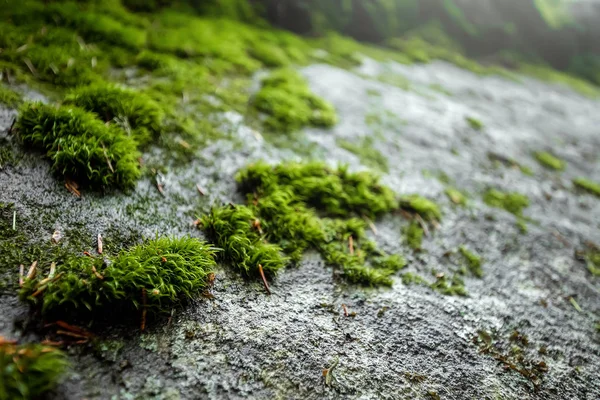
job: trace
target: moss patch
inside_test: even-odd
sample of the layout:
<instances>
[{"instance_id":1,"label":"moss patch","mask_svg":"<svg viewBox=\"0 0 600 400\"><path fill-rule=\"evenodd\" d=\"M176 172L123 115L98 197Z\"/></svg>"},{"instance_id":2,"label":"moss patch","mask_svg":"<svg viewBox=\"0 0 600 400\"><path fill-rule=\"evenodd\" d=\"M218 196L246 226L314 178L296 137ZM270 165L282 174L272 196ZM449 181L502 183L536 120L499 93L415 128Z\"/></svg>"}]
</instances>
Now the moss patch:
<instances>
[{"instance_id":1,"label":"moss patch","mask_svg":"<svg viewBox=\"0 0 600 400\"><path fill-rule=\"evenodd\" d=\"M600 197L600 184L583 177L573 179L573 185L577 188L592 194L596 196Z\"/></svg>"},{"instance_id":2,"label":"moss patch","mask_svg":"<svg viewBox=\"0 0 600 400\"><path fill-rule=\"evenodd\" d=\"M0 103L11 108L17 108L22 102L22 96L18 93L11 89L3 85L0 85Z\"/></svg>"},{"instance_id":3,"label":"moss patch","mask_svg":"<svg viewBox=\"0 0 600 400\"><path fill-rule=\"evenodd\" d=\"M529 206L529 199L524 195L514 192L503 192L496 189L490 189L484 193L483 198L484 202L490 206L503 209L517 216L522 216L523 210Z\"/></svg>"},{"instance_id":4,"label":"moss patch","mask_svg":"<svg viewBox=\"0 0 600 400\"><path fill-rule=\"evenodd\" d=\"M539 164L548 169L559 171L564 170L566 166L566 162L547 152L534 152L534 157L538 162Z\"/></svg>"},{"instance_id":5,"label":"moss patch","mask_svg":"<svg viewBox=\"0 0 600 400\"><path fill-rule=\"evenodd\" d=\"M256 109L268 115L265 123L269 129L279 132L290 132L306 126L313 126L332 127L338 120L333 106L311 92L304 78L294 71L289 69L280 69L272 73L262 81L262 87L255 96L253 104Z\"/></svg>"},{"instance_id":6,"label":"moss patch","mask_svg":"<svg viewBox=\"0 0 600 400\"><path fill-rule=\"evenodd\" d=\"M125 188L133 186L140 174L136 142L114 125L108 126L97 119L96 115L76 107L54 107L38 103L27 103L22 106L16 126L20 137L25 145L43 152L52 163L52 170L56 173L73 179L81 183L102 187L116 186Z\"/></svg>"},{"instance_id":7,"label":"moss patch","mask_svg":"<svg viewBox=\"0 0 600 400\"><path fill-rule=\"evenodd\" d=\"M481 267L482 263L481 257L473 253L464 246L459 246L459 250L465 261L469 270L475 276L480 278L484 275Z\"/></svg>"},{"instance_id":8,"label":"moss patch","mask_svg":"<svg viewBox=\"0 0 600 400\"><path fill-rule=\"evenodd\" d=\"M420 250L421 248L424 231L420 225L420 224L413 220L404 230L404 234L406 243L414 250Z\"/></svg>"},{"instance_id":9,"label":"moss patch","mask_svg":"<svg viewBox=\"0 0 600 400\"><path fill-rule=\"evenodd\" d=\"M147 241L122 252L106 261L102 256L95 257L91 256L71 257L45 274L38 272L37 277L26 281L20 293L20 297L40 306L43 313L58 312L86 313L110 309L118 309L124 312L145 308L152 312L170 311L172 307L199 294L206 286L208 277L215 265L214 257L215 249L199 240L187 237L181 238L165 238Z\"/></svg>"},{"instance_id":10,"label":"moss patch","mask_svg":"<svg viewBox=\"0 0 600 400\"><path fill-rule=\"evenodd\" d=\"M260 264L265 273L272 276L290 262L298 262L305 250L312 248L320 252L327 264L339 269L345 279L351 282L372 285L391 285L390 275L405 265L403 259L396 255L386 255L371 241L366 238L364 217L375 218L396 209L397 204L394 194L390 189L380 184L377 177L367 172L351 173L345 168L332 169L321 163L316 162L303 164L287 163L274 166L259 162L239 171L237 178L239 189L247 195L247 205L230 205L214 209L202 218L201 226L224 252L220 256L224 261L234 264L244 275L257 276Z\"/></svg>"},{"instance_id":11,"label":"moss patch","mask_svg":"<svg viewBox=\"0 0 600 400\"><path fill-rule=\"evenodd\" d=\"M400 198L400 207L403 209L417 214L421 217L426 221L440 221L442 217L442 214L437 204L430 200L418 195L408 195Z\"/></svg>"},{"instance_id":12,"label":"moss patch","mask_svg":"<svg viewBox=\"0 0 600 400\"><path fill-rule=\"evenodd\" d=\"M0 387L0 399L28 399L37 398L55 387L68 366L66 355L61 351L53 347L36 344L15 344L0 337L0 379L2 383Z\"/></svg>"},{"instance_id":13,"label":"moss patch","mask_svg":"<svg viewBox=\"0 0 600 400\"><path fill-rule=\"evenodd\" d=\"M367 136L358 142L355 142L341 139L337 139L336 142L338 146L356 155L362 164L368 167L376 169L383 172L388 172L388 164L387 160L380 151L375 148L374 145L375 139L371 136Z\"/></svg>"},{"instance_id":14,"label":"moss patch","mask_svg":"<svg viewBox=\"0 0 600 400\"><path fill-rule=\"evenodd\" d=\"M461 206L465 206L467 203L467 198L464 193L457 189L453 187L447 187L444 192L447 196L453 203Z\"/></svg>"}]
</instances>

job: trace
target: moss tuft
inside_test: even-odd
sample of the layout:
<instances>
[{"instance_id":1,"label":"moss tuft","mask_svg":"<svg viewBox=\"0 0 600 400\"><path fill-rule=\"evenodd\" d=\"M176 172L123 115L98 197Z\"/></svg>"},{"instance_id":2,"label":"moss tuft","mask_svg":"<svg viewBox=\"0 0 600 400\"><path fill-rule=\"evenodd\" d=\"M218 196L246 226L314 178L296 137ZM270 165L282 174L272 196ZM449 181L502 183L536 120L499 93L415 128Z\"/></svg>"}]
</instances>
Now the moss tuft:
<instances>
[{"instance_id":1,"label":"moss tuft","mask_svg":"<svg viewBox=\"0 0 600 400\"><path fill-rule=\"evenodd\" d=\"M445 193L450 200L455 204L462 206L465 206L467 203L467 198L462 192L455 188L451 187L447 187L445 190Z\"/></svg>"},{"instance_id":2,"label":"moss tuft","mask_svg":"<svg viewBox=\"0 0 600 400\"><path fill-rule=\"evenodd\" d=\"M147 143L160 132L163 116L161 108L152 100L143 94L110 85L94 85L78 88L66 96L64 103L68 105L74 105L86 110L96 113L101 120L113 123L122 128L127 134L132 136L138 143L143 144Z\"/></svg>"},{"instance_id":3,"label":"moss tuft","mask_svg":"<svg viewBox=\"0 0 600 400\"><path fill-rule=\"evenodd\" d=\"M377 169L383 172L388 172L388 162L381 152L374 147L374 138L371 136L366 136L358 143L351 141L340 139L336 141L338 146L356 155L362 164L368 167Z\"/></svg>"},{"instance_id":4,"label":"moss tuft","mask_svg":"<svg viewBox=\"0 0 600 400\"><path fill-rule=\"evenodd\" d=\"M580 177L573 179L573 183L575 187L581 189L599 197L600 197L600 184L590 180L582 177Z\"/></svg>"},{"instance_id":5,"label":"moss tuft","mask_svg":"<svg viewBox=\"0 0 600 400\"><path fill-rule=\"evenodd\" d=\"M475 118L471 117L466 117L465 119L466 121L473 130L479 131L483 129L484 128L484 124L479 120Z\"/></svg>"},{"instance_id":6,"label":"moss tuft","mask_svg":"<svg viewBox=\"0 0 600 400\"><path fill-rule=\"evenodd\" d=\"M503 209L521 218L523 210L529 206L529 200L526 196L519 193L511 192L504 192L494 189L490 189L484 193L483 198L484 202L490 206Z\"/></svg>"},{"instance_id":7,"label":"moss tuft","mask_svg":"<svg viewBox=\"0 0 600 400\"><path fill-rule=\"evenodd\" d=\"M424 232L422 228L419 223L414 221L409 224L404 231L406 243L414 250L418 250L421 249L422 241Z\"/></svg>"},{"instance_id":8,"label":"moss tuft","mask_svg":"<svg viewBox=\"0 0 600 400\"><path fill-rule=\"evenodd\" d=\"M470 271L477 277L481 278L483 276L483 272L481 267L482 263L481 257L475 254L470 251L464 246L460 246L459 249L460 252L464 258Z\"/></svg>"},{"instance_id":9,"label":"moss tuft","mask_svg":"<svg viewBox=\"0 0 600 400\"><path fill-rule=\"evenodd\" d=\"M0 104L3 104L11 108L16 108L23 102L22 97L20 94L7 87L0 85Z\"/></svg>"},{"instance_id":10,"label":"moss tuft","mask_svg":"<svg viewBox=\"0 0 600 400\"><path fill-rule=\"evenodd\" d=\"M7 341L0 336L0 399L6 399L23 400L37 398L55 387L68 366L66 355L61 351L52 347L38 344L28 344L20 345Z\"/></svg>"},{"instance_id":11,"label":"moss tuft","mask_svg":"<svg viewBox=\"0 0 600 400\"><path fill-rule=\"evenodd\" d=\"M555 171L560 171L564 170L566 166L566 162L562 160L547 152L535 152L534 155L535 159L537 160L539 164L548 169L557 170Z\"/></svg>"},{"instance_id":12,"label":"moss tuft","mask_svg":"<svg viewBox=\"0 0 600 400\"><path fill-rule=\"evenodd\" d=\"M310 248L319 251L327 264L340 268L345 279L351 282L372 285L388 285L392 283L390 275L404 266L404 260L398 255L385 255L373 242L366 239L366 224L361 217L375 218L394 209L396 205L394 193L380 184L377 177L366 172L350 173L344 166L334 170L321 163L288 163L272 166L259 161L238 172L236 177L241 191L247 195L248 206L229 205L214 209L202 218L202 227L207 233L224 251L221 255L222 259L237 266L244 275L257 276L258 264L262 265L264 272L271 276L290 262L298 262L304 251Z\"/></svg>"},{"instance_id":13,"label":"moss tuft","mask_svg":"<svg viewBox=\"0 0 600 400\"><path fill-rule=\"evenodd\" d=\"M52 163L52 170L56 173L73 179L81 183L104 187L115 186L131 188L140 175L137 150L135 141L125 135L114 125L108 126L96 119L96 115L76 107L54 107L38 103L26 103L21 107L16 126L20 137L25 145L44 152Z\"/></svg>"},{"instance_id":14,"label":"moss tuft","mask_svg":"<svg viewBox=\"0 0 600 400\"><path fill-rule=\"evenodd\" d=\"M426 221L440 221L442 217L442 214L437 204L430 200L422 197L418 195L410 195L404 196L400 199L400 206L401 208L419 215Z\"/></svg>"},{"instance_id":15,"label":"moss tuft","mask_svg":"<svg viewBox=\"0 0 600 400\"><path fill-rule=\"evenodd\" d=\"M294 71L289 69L280 69L273 72L262 81L262 86L255 96L253 104L256 109L269 115L264 123L271 130L279 132L291 132L309 125L313 126L332 127L337 121L337 115L332 105L311 92L304 78Z\"/></svg>"},{"instance_id":16,"label":"moss tuft","mask_svg":"<svg viewBox=\"0 0 600 400\"><path fill-rule=\"evenodd\" d=\"M109 258L86 256L69 258L46 277L39 273L37 278L26 281L19 296L41 306L42 312L94 312L111 308L130 311L144 307L153 312L171 311L172 307L199 294L206 286L208 277L215 265L214 257L215 249L201 241L190 237L176 238L163 237L155 239L122 251L117 255Z\"/></svg>"}]
</instances>

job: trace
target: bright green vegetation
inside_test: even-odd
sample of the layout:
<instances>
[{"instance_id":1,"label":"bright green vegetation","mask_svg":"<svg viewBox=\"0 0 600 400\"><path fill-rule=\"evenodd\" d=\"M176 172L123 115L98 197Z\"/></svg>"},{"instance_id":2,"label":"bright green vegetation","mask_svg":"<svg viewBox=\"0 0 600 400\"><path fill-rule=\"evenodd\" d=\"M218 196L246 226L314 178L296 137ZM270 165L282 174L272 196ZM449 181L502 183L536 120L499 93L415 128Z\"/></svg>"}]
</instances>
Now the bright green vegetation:
<instances>
[{"instance_id":1,"label":"bright green vegetation","mask_svg":"<svg viewBox=\"0 0 600 400\"><path fill-rule=\"evenodd\" d=\"M596 98L600 96L600 88L585 80L563 72L555 70L548 66L544 65L529 64L521 63L518 70L524 74L542 81L560 84L570 88L584 96L592 98Z\"/></svg>"},{"instance_id":2,"label":"bright green vegetation","mask_svg":"<svg viewBox=\"0 0 600 400\"><path fill-rule=\"evenodd\" d=\"M405 228L404 233L406 242L413 250L417 250L421 249L422 242L424 231L419 223L413 221Z\"/></svg>"},{"instance_id":3,"label":"bright green vegetation","mask_svg":"<svg viewBox=\"0 0 600 400\"><path fill-rule=\"evenodd\" d=\"M408 285L415 284L425 286L444 295L453 296L467 296L468 294L464 285L464 282L457 273L453 274L451 278L449 278L443 273L437 273L436 271L432 271L432 275L436 278L433 282L431 282L419 275L409 272L402 274L402 280L403 284Z\"/></svg>"},{"instance_id":4,"label":"bright green vegetation","mask_svg":"<svg viewBox=\"0 0 600 400\"><path fill-rule=\"evenodd\" d=\"M468 269L477 277L481 278L483 276L483 272L481 267L482 263L481 257L473 253L464 246L459 246L459 250L464 259L467 264Z\"/></svg>"},{"instance_id":5,"label":"bright green vegetation","mask_svg":"<svg viewBox=\"0 0 600 400\"><path fill-rule=\"evenodd\" d=\"M490 189L484 193L483 198L484 202L490 206L503 209L521 218L523 210L529 206L529 199L524 195L514 192L503 192L496 189Z\"/></svg>"},{"instance_id":6,"label":"bright green vegetation","mask_svg":"<svg viewBox=\"0 0 600 400\"><path fill-rule=\"evenodd\" d=\"M467 203L467 198L464 193L457 189L453 187L448 187L445 189L445 193L450 200L455 204L462 206L465 206Z\"/></svg>"},{"instance_id":7,"label":"bright green vegetation","mask_svg":"<svg viewBox=\"0 0 600 400\"><path fill-rule=\"evenodd\" d=\"M142 93L137 93L133 91L109 85L95 85L91 86L78 88L65 97L64 104L74 105L97 114L99 118L105 122L115 123L129 136L133 137L138 143L145 144L155 137L160 131L163 118L163 112L155 102Z\"/></svg>"},{"instance_id":8,"label":"bright green vegetation","mask_svg":"<svg viewBox=\"0 0 600 400\"><path fill-rule=\"evenodd\" d=\"M297 263L305 250L312 248L319 252L327 264L336 267L349 282L371 285L392 285L391 275L405 265L404 259L397 255L387 255L377 248L374 242L367 239L365 218L377 218L397 208L397 202L392 191L379 183L379 178L367 172L350 173L345 166L333 170L322 163L287 163L271 166L263 162L258 162L239 171L236 178L241 192L247 195L247 205L229 205L214 209L202 218L201 226L223 251L219 256L224 261L230 263L246 276L258 276L259 264L267 276L272 276L291 262Z\"/></svg>"},{"instance_id":9,"label":"bright green vegetation","mask_svg":"<svg viewBox=\"0 0 600 400\"><path fill-rule=\"evenodd\" d=\"M497 164L501 164L507 167L513 168L517 168L525 175L530 176L534 175L533 171L527 166L521 164L515 160L493 152L488 152L488 158L492 161Z\"/></svg>"},{"instance_id":10,"label":"bright green vegetation","mask_svg":"<svg viewBox=\"0 0 600 400\"><path fill-rule=\"evenodd\" d=\"M7 87L3 85L0 85L0 103L11 108L17 108L22 102L22 96L18 93Z\"/></svg>"},{"instance_id":11,"label":"bright green vegetation","mask_svg":"<svg viewBox=\"0 0 600 400\"><path fill-rule=\"evenodd\" d=\"M581 177L577 178L576 178L572 181L574 185L574 186L578 188L600 197L600 184L585 178Z\"/></svg>"},{"instance_id":12,"label":"bright green vegetation","mask_svg":"<svg viewBox=\"0 0 600 400\"><path fill-rule=\"evenodd\" d=\"M587 263L587 267L590 273L595 276L600 276L600 250L597 246L590 243L587 250L582 252L582 259Z\"/></svg>"},{"instance_id":13,"label":"bright green vegetation","mask_svg":"<svg viewBox=\"0 0 600 400\"><path fill-rule=\"evenodd\" d=\"M403 209L417 214L421 217L426 221L437 221L441 220L442 216L441 212L438 205L432 201L418 195L411 195L404 196L400 198L400 207Z\"/></svg>"},{"instance_id":14,"label":"bright green vegetation","mask_svg":"<svg viewBox=\"0 0 600 400\"><path fill-rule=\"evenodd\" d=\"M20 297L41 306L42 312L49 313L60 311L95 312L102 310L119 309L125 312L143 308L153 312L171 311L172 307L199 294L207 285L208 276L215 266L214 255L216 250L203 242L190 237L176 238L163 237L148 241L121 252L106 262L103 256L84 256L70 257L47 274L38 272L36 278L27 280L20 293Z\"/></svg>"},{"instance_id":15,"label":"bright green vegetation","mask_svg":"<svg viewBox=\"0 0 600 400\"><path fill-rule=\"evenodd\" d=\"M313 126L332 127L338 120L333 106L321 98L312 93L303 77L292 69L278 69L262 80L262 87L255 96L253 104L256 109L269 115L264 124L272 130L278 132L291 132L309 125Z\"/></svg>"},{"instance_id":16,"label":"bright green vegetation","mask_svg":"<svg viewBox=\"0 0 600 400\"><path fill-rule=\"evenodd\" d=\"M483 129L484 127L483 123L479 120L475 118L471 117L466 117L465 119L466 121L473 130L479 131Z\"/></svg>"},{"instance_id":17,"label":"bright green vegetation","mask_svg":"<svg viewBox=\"0 0 600 400\"><path fill-rule=\"evenodd\" d=\"M55 107L38 103L26 103L21 108L16 126L20 137L25 145L41 151L52 163L52 170L57 174L71 178L78 182L94 186L107 187L116 186L125 188L133 186L140 174L136 142L114 125L107 126L92 113L76 107Z\"/></svg>"},{"instance_id":18,"label":"bright green vegetation","mask_svg":"<svg viewBox=\"0 0 600 400\"><path fill-rule=\"evenodd\" d=\"M59 382L61 377L69 365L65 353L53 347L36 344L28 344L20 345L9 342L0 336L0 400L24 400L37 398L55 387Z\"/></svg>"},{"instance_id":19,"label":"bright green vegetation","mask_svg":"<svg viewBox=\"0 0 600 400\"><path fill-rule=\"evenodd\" d=\"M338 146L356 155L360 160L363 165L384 172L388 172L388 163L386 158L381 153L381 152L374 147L375 140L373 136L366 136L358 142L341 139L335 140Z\"/></svg>"},{"instance_id":20,"label":"bright green vegetation","mask_svg":"<svg viewBox=\"0 0 600 400\"><path fill-rule=\"evenodd\" d=\"M533 155L540 165L548 169L559 171L564 170L566 166L566 162L547 152L535 152Z\"/></svg>"}]
</instances>

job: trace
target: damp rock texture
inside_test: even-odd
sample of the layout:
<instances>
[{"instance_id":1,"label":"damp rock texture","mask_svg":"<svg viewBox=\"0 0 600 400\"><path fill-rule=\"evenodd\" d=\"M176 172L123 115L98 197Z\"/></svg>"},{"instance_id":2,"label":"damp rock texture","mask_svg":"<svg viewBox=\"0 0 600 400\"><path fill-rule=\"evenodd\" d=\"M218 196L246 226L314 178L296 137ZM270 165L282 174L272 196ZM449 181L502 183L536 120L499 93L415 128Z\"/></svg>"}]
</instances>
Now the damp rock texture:
<instances>
[{"instance_id":1,"label":"damp rock texture","mask_svg":"<svg viewBox=\"0 0 600 400\"><path fill-rule=\"evenodd\" d=\"M298 265L284 270L271 283L271 295L266 295L262 281L242 279L226 264L218 267L212 292L151 321L142 334L137 319L118 326L94 324L85 328L97 335L95 341L67 349L72 366L63 383L47 397L53 399L410 399L534 399L600 399L600 278L591 274L579 252L600 241L600 198L573 188L572 179L582 177L600 183L600 101L584 97L567 88L519 76L519 82L493 76L482 77L443 62L410 66L366 60L361 67L347 71L326 65L311 65L300 70L312 90L335 107L339 121L332 129L306 128L279 142L244 125L242 116L232 112L226 115L233 135L210 143L188 162L145 175L130 192L93 193L83 190L80 198L69 192L38 153L24 150L8 131L16 112L0 105L0 141L11 159L0 167L0 204L14 203L15 229L25 231L34 243L50 243L55 230L61 233L57 246L76 245L82 252L95 250L98 233L105 237L105 252L160 235L204 237L192 222L215 205L245 202L236 189L235 173L252 161L265 160L270 163L316 159L334 166L345 162L354 172L366 168L360 153L346 143L367 143L385 162L381 180L399 195L418 194L439 203L443 216L438 225L427 227L419 252L407 245L403 232L410 223L400 213L375 221L371 236L385 252L404 255L409 265L395 276L392 288L371 289L347 284L314 253L306 253ZM10 286L18 281L18 265L8 266L0 297L0 336L44 340L44 322L32 318L26 304L18 301ZM452 274L467 263L461 257L461 245L481 257L482 277L464 275L465 296L446 296L424 284L403 284L401 275L409 272L431 282ZM526 195L530 203L519 216L486 204L482 197L489 189ZM563 171L548 170L535 161L534 152L549 152L567 163ZM466 195L466 206L455 204L445 193L449 186ZM142 156L148 164L163 151L150 147ZM473 129L468 119L481 121L481 129ZM26 93L26 98L40 98L37 93Z\"/></svg>"}]
</instances>

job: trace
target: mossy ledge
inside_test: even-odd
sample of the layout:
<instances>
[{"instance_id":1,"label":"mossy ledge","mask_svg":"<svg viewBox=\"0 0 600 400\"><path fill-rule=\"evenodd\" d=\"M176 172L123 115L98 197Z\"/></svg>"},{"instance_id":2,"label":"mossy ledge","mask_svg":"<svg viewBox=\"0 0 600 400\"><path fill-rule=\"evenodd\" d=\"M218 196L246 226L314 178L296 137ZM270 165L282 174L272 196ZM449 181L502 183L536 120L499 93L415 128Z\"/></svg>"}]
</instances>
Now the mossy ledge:
<instances>
[{"instance_id":1,"label":"mossy ledge","mask_svg":"<svg viewBox=\"0 0 600 400\"><path fill-rule=\"evenodd\" d=\"M272 276L290 263L298 262L304 251L310 248L317 250L328 265L335 267L348 282L368 285L392 285L391 275L406 264L400 255L389 255L378 249L375 243L366 237L367 218L373 219L397 209L397 203L394 193L388 188L380 184L378 177L368 172L350 173L346 167L331 168L322 163L286 163L272 166L260 161L239 171L236 178L241 192L247 195L247 205L229 205L215 208L208 214L203 216L199 225L218 246L225 250L219 254L222 260L236 266L245 276L259 276L259 264L266 275Z\"/></svg>"},{"instance_id":2,"label":"mossy ledge","mask_svg":"<svg viewBox=\"0 0 600 400\"><path fill-rule=\"evenodd\" d=\"M56 107L38 103L26 103L21 107L16 126L19 135L24 145L42 151L52 163L52 170L57 174L94 187L109 187L113 186L125 188L133 186L140 175L140 170L136 142L114 125L106 125L96 118L96 114L89 112L77 107Z\"/></svg>"},{"instance_id":3,"label":"mossy ledge","mask_svg":"<svg viewBox=\"0 0 600 400\"><path fill-rule=\"evenodd\" d=\"M583 177L579 177L572 180L573 184L576 188L585 191L598 197L600 197L600 183L595 182Z\"/></svg>"},{"instance_id":4,"label":"mossy ledge","mask_svg":"<svg viewBox=\"0 0 600 400\"><path fill-rule=\"evenodd\" d=\"M186 300L192 299L204 290L215 265L214 255L217 250L206 243L190 237L177 238L161 237L122 251L114 257L75 256L56 266L46 274L38 273L34 279L26 280L20 294L20 298L40 307L42 314L60 312L62 317L96 313L111 307L117 307L125 313L142 308L154 313L168 312L175 306Z\"/></svg>"},{"instance_id":5,"label":"mossy ledge","mask_svg":"<svg viewBox=\"0 0 600 400\"><path fill-rule=\"evenodd\" d=\"M39 344L17 344L13 341L9 341L0 336L0 399L21 400L33 399L56 387L69 364L66 357L65 353L53 347Z\"/></svg>"},{"instance_id":6,"label":"mossy ledge","mask_svg":"<svg viewBox=\"0 0 600 400\"><path fill-rule=\"evenodd\" d=\"M256 93L253 104L256 109L268 115L265 123L268 128L276 132L291 132L306 126L313 126L330 127L336 124L337 116L334 108L330 103L312 93L303 77L291 69L278 69L262 80L262 88Z\"/></svg>"}]
</instances>

